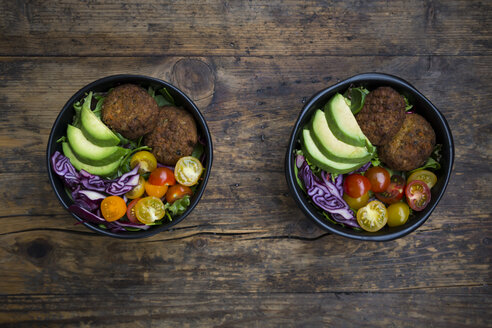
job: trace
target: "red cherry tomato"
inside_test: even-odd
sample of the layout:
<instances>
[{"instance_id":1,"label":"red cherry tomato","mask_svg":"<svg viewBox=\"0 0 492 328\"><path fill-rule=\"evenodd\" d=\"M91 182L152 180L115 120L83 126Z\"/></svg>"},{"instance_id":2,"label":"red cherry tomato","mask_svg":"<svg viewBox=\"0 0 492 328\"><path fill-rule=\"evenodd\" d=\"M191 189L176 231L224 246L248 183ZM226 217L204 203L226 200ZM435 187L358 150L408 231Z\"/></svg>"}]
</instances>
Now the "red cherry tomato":
<instances>
[{"instance_id":1,"label":"red cherry tomato","mask_svg":"<svg viewBox=\"0 0 492 328\"><path fill-rule=\"evenodd\" d=\"M178 184L174 184L176 185L169 187L168 191L167 191L165 196L168 203L172 203L177 200L182 198L186 195L190 195L191 196L193 194L191 188L189 187Z\"/></svg>"},{"instance_id":2,"label":"red cherry tomato","mask_svg":"<svg viewBox=\"0 0 492 328\"><path fill-rule=\"evenodd\" d=\"M418 180L413 180L407 185L405 189L405 193L407 200L408 205L415 211L420 211L424 209L429 203L431 199L431 195L430 190L428 186L425 182Z\"/></svg>"},{"instance_id":3,"label":"red cherry tomato","mask_svg":"<svg viewBox=\"0 0 492 328\"><path fill-rule=\"evenodd\" d=\"M371 190L375 192L383 192L386 190L390 183L390 175L388 171L384 168L379 166L374 166L369 169L365 174L365 175L369 180L371 184L372 189Z\"/></svg>"},{"instance_id":4,"label":"red cherry tomato","mask_svg":"<svg viewBox=\"0 0 492 328\"><path fill-rule=\"evenodd\" d=\"M390 184L388 186L385 191L381 192L375 193L376 198L383 202L387 204L392 204L397 202L401 200L403 196L405 188L405 181L402 176L397 175L393 175L390 180Z\"/></svg>"},{"instance_id":5,"label":"red cherry tomato","mask_svg":"<svg viewBox=\"0 0 492 328\"><path fill-rule=\"evenodd\" d=\"M353 198L358 198L368 192L371 188L371 184L368 178L357 173L349 174L345 179L343 183L344 192L349 196Z\"/></svg>"},{"instance_id":6,"label":"red cherry tomato","mask_svg":"<svg viewBox=\"0 0 492 328\"><path fill-rule=\"evenodd\" d=\"M175 184L176 182L174 174L172 170L166 167L159 167L154 170L150 175L148 181L150 184L159 186L166 185L170 186Z\"/></svg>"},{"instance_id":7,"label":"red cherry tomato","mask_svg":"<svg viewBox=\"0 0 492 328\"><path fill-rule=\"evenodd\" d=\"M129 221L133 223L140 223L137 218L135 214L135 210L134 207L136 204L140 199L141 198L136 198L130 202L127 208L126 214Z\"/></svg>"}]
</instances>

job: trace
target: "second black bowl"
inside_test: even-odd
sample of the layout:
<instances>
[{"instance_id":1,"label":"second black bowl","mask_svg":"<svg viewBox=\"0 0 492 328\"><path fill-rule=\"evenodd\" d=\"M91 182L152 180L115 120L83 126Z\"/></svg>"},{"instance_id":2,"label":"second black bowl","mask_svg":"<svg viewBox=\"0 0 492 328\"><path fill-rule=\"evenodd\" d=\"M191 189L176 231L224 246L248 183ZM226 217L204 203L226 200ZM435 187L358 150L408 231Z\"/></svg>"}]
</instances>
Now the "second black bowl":
<instances>
[{"instance_id":1,"label":"second black bowl","mask_svg":"<svg viewBox=\"0 0 492 328\"><path fill-rule=\"evenodd\" d=\"M305 215L312 220L324 230L349 238L363 240L386 241L405 236L419 227L427 220L443 195L450 178L454 157L454 144L450 129L444 117L436 107L423 95L409 83L400 78L391 75L379 73L364 73L340 82L317 93L308 101L301 111L290 136L285 159L285 173L288 186L296 202ZM317 207L310 202L307 196L297 183L294 170L295 160L294 150L300 149L299 139L302 129L308 122L315 111L324 107L328 100L337 93L343 94L351 85L362 86L370 90L383 86L391 87L406 97L413 106L413 110L424 117L432 126L436 135L436 143L442 144L442 153L441 168L436 172L437 182L431 190L431 203L421 212L414 212L404 225L391 228L387 226L376 232L370 232L360 231L331 222L326 219Z\"/></svg>"}]
</instances>

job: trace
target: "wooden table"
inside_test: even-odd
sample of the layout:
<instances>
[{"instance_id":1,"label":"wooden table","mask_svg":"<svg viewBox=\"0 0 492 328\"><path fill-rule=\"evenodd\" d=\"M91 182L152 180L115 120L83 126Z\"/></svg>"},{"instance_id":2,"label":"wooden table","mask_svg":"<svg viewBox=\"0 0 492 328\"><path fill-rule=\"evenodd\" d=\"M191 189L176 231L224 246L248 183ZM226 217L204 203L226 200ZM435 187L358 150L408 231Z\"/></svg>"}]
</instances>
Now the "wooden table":
<instances>
[{"instance_id":1,"label":"wooden table","mask_svg":"<svg viewBox=\"0 0 492 328\"><path fill-rule=\"evenodd\" d=\"M0 327L277 327L492 327L491 254L492 233L491 208L492 40L491 1L235 1L11 1L0 1L0 187L2 198L0 213ZM432 101L448 119L454 137L456 152L454 169L448 190L430 219L414 233L387 243L360 242L332 235L320 230L301 213L288 191L284 175L284 155L290 131L304 103L313 93L358 73L371 71L390 73L408 80ZM183 90L196 102L208 122L214 141L214 164L206 191L194 212L173 230L145 239L127 241L99 236L76 222L60 205L49 183L45 161L46 142L57 113L74 92L95 79L119 73L143 74L167 80Z\"/></svg>"}]
</instances>

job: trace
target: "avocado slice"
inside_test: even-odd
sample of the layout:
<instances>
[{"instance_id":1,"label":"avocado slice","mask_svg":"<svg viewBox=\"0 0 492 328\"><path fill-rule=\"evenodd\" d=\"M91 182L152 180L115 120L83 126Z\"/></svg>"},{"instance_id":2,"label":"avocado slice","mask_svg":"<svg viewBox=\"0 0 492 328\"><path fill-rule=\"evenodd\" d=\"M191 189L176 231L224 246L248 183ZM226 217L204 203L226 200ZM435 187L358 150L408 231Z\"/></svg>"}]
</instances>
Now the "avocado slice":
<instances>
[{"instance_id":1,"label":"avocado slice","mask_svg":"<svg viewBox=\"0 0 492 328\"><path fill-rule=\"evenodd\" d=\"M90 108L90 105L92 97L92 93L91 91L84 101L81 112L81 129L88 140L95 144L99 146L117 146L120 140L113 131L98 118Z\"/></svg>"},{"instance_id":2,"label":"avocado slice","mask_svg":"<svg viewBox=\"0 0 492 328\"><path fill-rule=\"evenodd\" d=\"M330 129L336 138L345 143L355 146L364 147L367 143L367 139L366 137L360 128L350 108L341 94L337 93L328 102L325 106L325 114Z\"/></svg>"},{"instance_id":3,"label":"avocado slice","mask_svg":"<svg viewBox=\"0 0 492 328\"><path fill-rule=\"evenodd\" d=\"M363 163L344 163L333 161L324 156L318 148L312 138L311 133L309 129L303 129L301 139L302 137L302 141L301 141L303 153L309 161L324 170L331 173L335 173L342 174L354 171L365 164Z\"/></svg>"},{"instance_id":4,"label":"avocado slice","mask_svg":"<svg viewBox=\"0 0 492 328\"><path fill-rule=\"evenodd\" d=\"M100 166L115 162L115 161L120 159L131 150L116 146L106 147L101 147L92 143L92 142L87 139L81 130L71 125L68 125L67 130L67 138L71 148L76 156L85 163L91 165Z\"/></svg>"},{"instance_id":5,"label":"avocado slice","mask_svg":"<svg viewBox=\"0 0 492 328\"><path fill-rule=\"evenodd\" d=\"M63 152L66 157L68 157L71 163L76 169L80 171L82 169L92 174L104 177L110 176L116 173L120 164L121 158L111 163L105 165L99 166L95 166L84 163L79 160L75 155L67 142L63 142L62 145Z\"/></svg>"},{"instance_id":6,"label":"avocado slice","mask_svg":"<svg viewBox=\"0 0 492 328\"><path fill-rule=\"evenodd\" d=\"M337 139L329 127L325 114L322 110L318 109L313 116L311 124L311 134L316 145L325 156L330 160L345 163L365 163L369 161L372 155L366 147L358 147L343 142Z\"/></svg>"}]
</instances>

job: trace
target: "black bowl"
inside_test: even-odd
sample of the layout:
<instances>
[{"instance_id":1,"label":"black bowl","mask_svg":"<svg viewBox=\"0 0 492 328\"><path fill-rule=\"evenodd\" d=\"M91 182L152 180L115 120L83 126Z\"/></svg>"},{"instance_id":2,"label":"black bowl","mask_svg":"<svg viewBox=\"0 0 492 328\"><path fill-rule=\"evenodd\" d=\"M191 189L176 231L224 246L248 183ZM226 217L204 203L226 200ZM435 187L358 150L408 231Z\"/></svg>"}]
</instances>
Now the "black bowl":
<instances>
[{"instance_id":1,"label":"black bowl","mask_svg":"<svg viewBox=\"0 0 492 328\"><path fill-rule=\"evenodd\" d=\"M285 161L285 172L288 186L298 205L307 217L311 219L323 229L342 236L359 240L388 241L404 236L415 230L427 220L442 197L449 181L452 169L454 157L454 145L450 129L444 117L434 105L409 83L398 77L380 73L363 73L338 83L315 94L306 104L301 111L292 131L287 150ZM295 160L294 150L299 149L300 133L316 109L322 108L335 93L344 93L351 85L362 86L372 90L380 86L389 86L404 95L414 106L412 110L423 116L432 126L436 134L436 143L443 145L442 150L441 168L436 173L438 179L436 184L431 190L431 203L422 211L413 213L404 225L391 228L387 226L376 232L370 232L360 231L329 222L321 213L308 199L306 195L297 184L294 170Z\"/></svg>"},{"instance_id":2,"label":"black bowl","mask_svg":"<svg viewBox=\"0 0 492 328\"><path fill-rule=\"evenodd\" d=\"M81 89L71 97L62 109L55 122L52 128L48 142L47 149L47 163L49 178L56 195L63 206L66 210L73 203L65 191L62 180L53 172L50 159L54 152L58 150L62 153L61 144L56 141L66 134L67 124L71 123L74 113L73 104L77 101L81 100L89 91L104 92L115 86L127 83L136 84L146 88L151 86L155 89L159 88L166 87L175 100L176 105L184 108L193 115L197 125L199 135L203 138L206 145L205 150L204 176L194 194L190 200L190 205L184 213L169 223L154 226L147 230L119 232L112 232L90 223L86 223L79 217L75 214L71 213L75 218L89 228L101 234L108 236L127 239L147 237L168 229L185 219L195 207L199 201L205 189L211 170L213 154L211 135L205 120L198 108L184 93L174 86L166 82L156 78L138 75L133 75L121 74L102 78L91 83Z\"/></svg>"}]
</instances>

